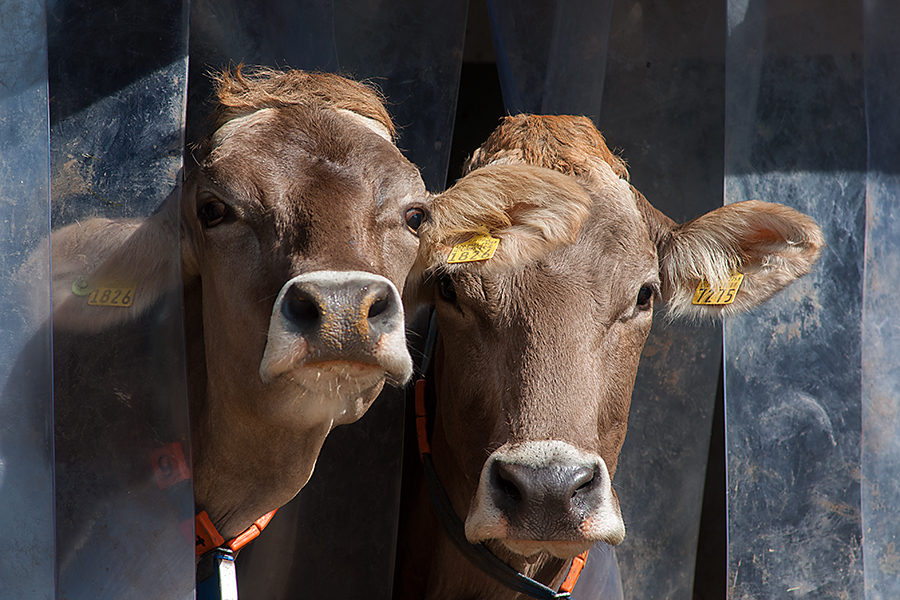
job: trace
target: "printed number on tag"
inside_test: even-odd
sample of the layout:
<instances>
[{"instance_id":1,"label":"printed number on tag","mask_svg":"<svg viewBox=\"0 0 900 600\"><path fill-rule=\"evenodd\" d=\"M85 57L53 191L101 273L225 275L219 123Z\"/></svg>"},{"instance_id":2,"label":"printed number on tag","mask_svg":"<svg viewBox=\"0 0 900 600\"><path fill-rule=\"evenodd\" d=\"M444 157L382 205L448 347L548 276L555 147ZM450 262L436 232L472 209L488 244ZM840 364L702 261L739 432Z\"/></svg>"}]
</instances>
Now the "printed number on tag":
<instances>
[{"instance_id":1,"label":"printed number on tag","mask_svg":"<svg viewBox=\"0 0 900 600\"><path fill-rule=\"evenodd\" d=\"M114 283L116 284L106 285L98 284L91 292L88 299L88 304L94 306L128 307L132 305L134 297L135 286L126 284Z\"/></svg>"},{"instance_id":2,"label":"printed number on tag","mask_svg":"<svg viewBox=\"0 0 900 600\"><path fill-rule=\"evenodd\" d=\"M190 470L186 461L181 443L174 442L151 453L150 458L154 473L156 483L160 489L164 489L173 485L190 477Z\"/></svg>"},{"instance_id":3,"label":"printed number on tag","mask_svg":"<svg viewBox=\"0 0 900 600\"><path fill-rule=\"evenodd\" d=\"M453 247L448 257L447 262L451 264L488 260L493 256L501 240L485 234L477 234L468 240Z\"/></svg>"},{"instance_id":4,"label":"printed number on tag","mask_svg":"<svg viewBox=\"0 0 900 600\"><path fill-rule=\"evenodd\" d=\"M692 299L692 304L697 305L727 305L733 302L743 280L744 275L738 272L734 272L724 286L720 286L712 287L705 279L701 281L696 290Z\"/></svg>"}]
</instances>

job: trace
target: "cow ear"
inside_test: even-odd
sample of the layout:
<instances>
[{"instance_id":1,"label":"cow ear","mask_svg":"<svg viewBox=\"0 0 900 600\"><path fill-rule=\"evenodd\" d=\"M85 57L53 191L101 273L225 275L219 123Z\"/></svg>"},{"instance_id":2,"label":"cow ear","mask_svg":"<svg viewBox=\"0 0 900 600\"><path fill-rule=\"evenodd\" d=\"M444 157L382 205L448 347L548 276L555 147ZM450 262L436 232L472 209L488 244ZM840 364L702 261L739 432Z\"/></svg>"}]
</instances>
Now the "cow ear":
<instances>
[{"instance_id":1,"label":"cow ear","mask_svg":"<svg viewBox=\"0 0 900 600\"><path fill-rule=\"evenodd\" d=\"M477 169L460 180L451 188L434 198L430 206L428 220L419 228L420 246L414 273L437 268L477 268L487 271L504 269L533 260L557 245L574 242L590 210L592 201L586 190L572 178L548 169L524 165L497 165ZM501 241L490 259L450 266L446 261L454 247L478 234L486 234Z\"/></svg>"},{"instance_id":2,"label":"cow ear","mask_svg":"<svg viewBox=\"0 0 900 600\"><path fill-rule=\"evenodd\" d=\"M79 331L99 331L136 318L144 314L166 293L174 290L181 282L179 242L178 195L172 194L160 211L145 219L92 219L67 226L51 233L53 314L54 326Z\"/></svg>"},{"instance_id":3,"label":"cow ear","mask_svg":"<svg viewBox=\"0 0 900 600\"><path fill-rule=\"evenodd\" d=\"M483 167L471 172L446 191L434 197L429 207L429 215L418 231L420 243L416 262L407 280L403 298L409 308L428 301L422 284L428 273L438 270L448 271L472 269L482 272L498 271L533 261L557 245L574 242L590 210L592 199L582 186L572 178L549 169L524 165L497 165ZM447 261L454 247L480 234L500 241L490 259L451 264Z\"/></svg>"},{"instance_id":4,"label":"cow ear","mask_svg":"<svg viewBox=\"0 0 900 600\"><path fill-rule=\"evenodd\" d=\"M823 233L813 220L795 210L781 205L753 200L724 206L683 225L669 225L667 233L660 236L658 243L663 298L673 316L712 317L745 311L763 302L798 278L808 273L818 258L824 245ZM704 279L712 287L725 286L735 272L742 274L743 278L731 304L694 304L695 294Z\"/></svg>"}]
</instances>

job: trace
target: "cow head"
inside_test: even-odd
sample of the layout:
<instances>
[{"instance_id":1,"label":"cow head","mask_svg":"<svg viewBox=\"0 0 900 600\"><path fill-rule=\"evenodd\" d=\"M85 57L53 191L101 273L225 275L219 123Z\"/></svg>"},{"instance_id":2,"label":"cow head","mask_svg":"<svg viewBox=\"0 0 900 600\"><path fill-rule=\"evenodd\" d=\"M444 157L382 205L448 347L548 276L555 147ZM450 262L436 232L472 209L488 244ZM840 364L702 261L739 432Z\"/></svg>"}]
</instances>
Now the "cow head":
<instances>
[{"instance_id":1,"label":"cow head","mask_svg":"<svg viewBox=\"0 0 900 600\"><path fill-rule=\"evenodd\" d=\"M391 142L391 123L371 90L336 76L290 73L297 81L223 76L220 87L220 107L215 132L205 141L198 166L186 180L181 208L184 238L183 261L189 294L195 292L202 309L208 395L240 399L242 409L271 418L273 423L348 422L358 419L380 390L386 378L402 384L411 374L399 295L419 244L415 229L424 217L425 190L419 174Z\"/></svg>"},{"instance_id":2,"label":"cow head","mask_svg":"<svg viewBox=\"0 0 900 600\"><path fill-rule=\"evenodd\" d=\"M72 298L59 312L65 322L107 326L130 314L140 314L159 297L172 267L167 258L180 239L185 311L193 444L195 498L226 538L238 534L259 516L287 502L308 480L325 437L333 426L359 419L387 381L404 384L412 372L399 296L418 249L417 229L425 218L426 193L420 175L392 143L393 126L376 93L365 86L334 75L260 70L246 75L239 70L218 78L218 105L213 131L195 153L196 166L186 179L181 197L171 199L159 213L141 222L91 221L59 233L54 242L69 249L96 244L97 236L84 231L111 230L108 253L91 259L90 279L136 281L132 308L79 314L83 304Z\"/></svg>"},{"instance_id":3,"label":"cow head","mask_svg":"<svg viewBox=\"0 0 900 600\"><path fill-rule=\"evenodd\" d=\"M440 329L433 369L437 408L433 445L435 466L464 523L470 542L488 542L503 555L572 557L597 542L620 543L626 533L612 482L625 433L636 371L657 301L667 304L671 316L715 316L752 307L810 269L824 244L819 229L810 219L789 208L759 201L725 206L681 226L656 211L628 182L624 164L610 153L598 131L583 117L509 117L467 163L468 175L434 200L431 219L420 229L423 245L408 288L410 303L433 304ZM723 306L694 306L690 299L703 278L715 285L726 280L734 269L745 275L734 304ZM501 240L493 258L473 263L447 264L449 249L481 230Z\"/></svg>"}]
</instances>

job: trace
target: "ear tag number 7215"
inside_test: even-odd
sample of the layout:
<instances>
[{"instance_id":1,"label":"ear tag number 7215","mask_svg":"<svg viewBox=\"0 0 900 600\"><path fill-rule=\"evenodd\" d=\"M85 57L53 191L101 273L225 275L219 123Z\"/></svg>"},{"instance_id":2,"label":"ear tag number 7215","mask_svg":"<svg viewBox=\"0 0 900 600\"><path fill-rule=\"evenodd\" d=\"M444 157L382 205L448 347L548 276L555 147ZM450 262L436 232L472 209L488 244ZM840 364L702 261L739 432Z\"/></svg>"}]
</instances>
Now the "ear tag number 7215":
<instances>
[{"instance_id":1,"label":"ear tag number 7215","mask_svg":"<svg viewBox=\"0 0 900 600\"><path fill-rule=\"evenodd\" d=\"M725 305L732 304L743 280L744 275L735 271L724 285L712 287L705 279L700 282L692 298L692 304L697 305Z\"/></svg>"}]
</instances>

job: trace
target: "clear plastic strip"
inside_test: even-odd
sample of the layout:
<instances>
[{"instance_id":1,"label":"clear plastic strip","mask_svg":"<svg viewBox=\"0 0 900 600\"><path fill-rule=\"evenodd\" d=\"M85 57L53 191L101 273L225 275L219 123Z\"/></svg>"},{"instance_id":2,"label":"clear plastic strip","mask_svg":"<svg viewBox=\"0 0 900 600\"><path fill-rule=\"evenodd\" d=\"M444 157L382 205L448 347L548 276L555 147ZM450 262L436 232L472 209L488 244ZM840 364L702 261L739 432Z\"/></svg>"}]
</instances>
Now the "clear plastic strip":
<instances>
[{"instance_id":1,"label":"clear plastic strip","mask_svg":"<svg viewBox=\"0 0 900 600\"><path fill-rule=\"evenodd\" d=\"M437 192L445 187L456 105L468 0L422 4L396 0L371 3L352 0L274 1L260 11L233 0L206 0L191 3L191 95L188 112L190 123L202 124L209 109L208 100L210 88L206 71L240 63L285 68L327 70L370 82L380 88L399 132L398 147L420 170L427 188ZM313 476L298 496L279 510L264 534L242 550L236 565L239 588L246 596L305 597L390 598L399 512L404 397L401 389L387 388L358 423L332 431L322 449ZM191 125L188 141L197 141L201 128ZM367 490L365 510L360 510L358 490Z\"/></svg>"},{"instance_id":2,"label":"clear plastic strip","mask_svg":"<svg viewBox=\"0 0 900 600\"><path fill-rule=\"evenodd\" d=\"M187 72L187 2L168 0L155 3L108 6L65 1L55 3L48 33L51 137L51 173L54 313L53 342L58 597L135 599L148 597L185 598L194 595L193 500L186 385L178 224ZM92 273L121 250L123 261L151 253L160 266L149 282L93 280ZM150 250L138 242L153 222L149 215L174 215L173 236L163 248ZM129 288L140 283L159 291L159 301L135 297ZM135 230L113 243L109 254L102 253L112 231L124 231ZM84 286L93 286L97 293L85 293Z\"/></svg>"},{"instance_id":3,"label":"clear plastic strip","mask_svg":"<svg viewBox=\"0 0 900 600\"><path fill-rule=\"evenodd\" d=\"M862 307L866 185L866 130L863 114L862 6L860 2L827 2L808 7L776 2L732 0L728 3L726 77L726 203L754 198L786 204L814 217L823 229L827 247L813 272L747 315L728 319L725 324L729 566L728 594L736 598L863 598L860 508L860 323Z\"/></svg>"},{"instance_id":4,"label":"clear plastic strip","mask_svg":"<svg viewBox=\"0 0 900 600\"><path fill-rule=\"evenodd\" d=\"M55 535L54 526L52 383L50 331L46 324L50 308L50 265L40 245L49 235L49 135L46 12L44 3L22 0L0 2L0 340L0 486L0 599L52 599L55 593Z\"/></svg>"},{"instance_id":5,"label":"clear plastic strip","mask_svg":"<svg viewBox=\"0 0 900 600\"><path fill-rule=\"evenodd\" d=\"M862 429L861 466L862 476L861 507L865 588L865 600L884 600L900 598L900 531L898 515L900 504L900 320L898 316L895 283L900 280L900 217L897 213L897 200L900 196L900 121L896 108L900 92L900 4L887 0L866 0L865 5L865 81L868 140L868 170L866 184L865 282L862 319Z\"/></svg>"}]
</instances>

